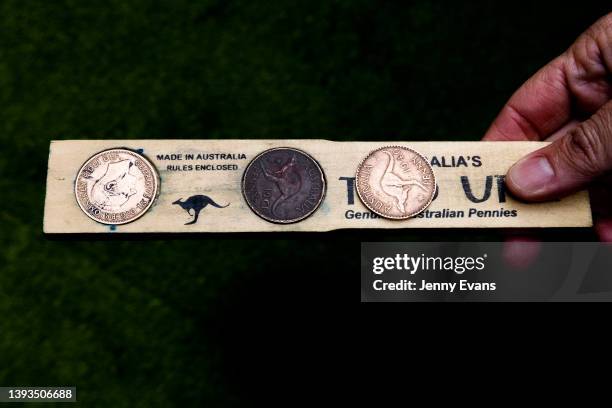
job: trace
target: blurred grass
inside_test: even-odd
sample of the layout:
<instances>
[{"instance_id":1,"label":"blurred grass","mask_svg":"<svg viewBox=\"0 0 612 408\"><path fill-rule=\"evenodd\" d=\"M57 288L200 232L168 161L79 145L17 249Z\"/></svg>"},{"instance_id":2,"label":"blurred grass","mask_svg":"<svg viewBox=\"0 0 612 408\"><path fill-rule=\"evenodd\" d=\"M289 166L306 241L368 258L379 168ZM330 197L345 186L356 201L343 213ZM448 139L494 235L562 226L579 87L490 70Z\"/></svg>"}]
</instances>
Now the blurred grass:
<instances>
[{"instance_id":1,"label":"blurred grass","mask_svg":"<svg viewBox=\"0 0 612 408\"><path fill-rule=\"evenodd\" d=\"M279 355L280 346L307 340L313 348L324 343L316 330L304 330L303 321L317 329L323 321L344 322L328 301L339 293L317 285L326 281L348 293L343 279L357 270L359 241L389 239L495 239L495 233L474 231L358 232L317 235L227 235L180 239L81 240L53 241L42 236L44 188L49 140L71 138L324 138L334 140L477 140L512 91L538 68L566 48L580 32L606 11L601 5L582 3L580 9L566 8L552 1L521 5L485 2L295 1L160 1L54 2L9 0L0 3L0 187L3 199L0 215L0 385L77 385L80 402L96 406L246 405L273 392L259 376L262 367L285 373L311 364L309 350L295 349L299 357Z\"/></svg>"}]
</instances>

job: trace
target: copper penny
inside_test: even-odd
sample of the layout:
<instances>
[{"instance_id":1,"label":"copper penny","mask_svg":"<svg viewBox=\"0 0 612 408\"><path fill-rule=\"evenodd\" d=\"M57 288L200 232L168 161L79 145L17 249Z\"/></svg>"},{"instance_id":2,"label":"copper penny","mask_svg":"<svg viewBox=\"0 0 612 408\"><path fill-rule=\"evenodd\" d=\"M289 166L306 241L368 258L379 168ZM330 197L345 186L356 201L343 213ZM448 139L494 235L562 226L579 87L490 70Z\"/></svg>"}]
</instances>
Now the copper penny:
<instances>
[{"instance_id":1,"label":"copper penny","mask_svg":"<svg viewBox=\"0 0 612 408\"><path fill-rule=\"evenodd\" d=\"M242 182L242 190L244 198L251 209L259 216L268 221L276 223L292 223L301 221L315 212L323 200L325 194L326 184L323 171L317 162L308 154L298 149L283 147L270 149L261 153L252 160L244 171Z\"/></svg>"},{"instance_id":2,"label":"copper penny","mask_svg":"<svg viewBox=\"0 0 612 408\"><path fill-rule=\"evenodd\" d=\"M153 203L159 192L159 178L153 165L142 155L131 150L120 148L116 148L99 152L86 161L77 174L75 185L75 192L77 203L88 217L103 224L116 225L129 223L144 215Z\"/></svg>"},{"instance_id":3,"label":"copper penny","mask_svg":"<svg viewBox=\"0 0 612 408\"><path fill-rule=\"evenodd\" d=\"M362 161L357 170L356 181L357 192L362 202L372 211L386 218L395 219L405 219L415 216L427 208L433 199L436 188L435 176L432 168L428 161L419 153L409 148L398 146L387 146L373 151Z\"/></svg>"}]
</instances>

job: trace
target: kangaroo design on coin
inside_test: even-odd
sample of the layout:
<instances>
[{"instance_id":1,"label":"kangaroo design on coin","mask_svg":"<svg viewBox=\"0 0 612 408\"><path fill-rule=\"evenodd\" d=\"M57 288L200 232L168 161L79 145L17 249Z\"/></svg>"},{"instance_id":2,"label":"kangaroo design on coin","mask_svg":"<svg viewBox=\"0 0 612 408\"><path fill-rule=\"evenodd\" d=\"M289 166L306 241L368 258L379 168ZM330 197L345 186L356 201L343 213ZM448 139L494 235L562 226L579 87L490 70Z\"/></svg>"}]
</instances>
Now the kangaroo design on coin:
<instances>
[{"instance_id":1,"label":"kangaroo design on coin","mask_svg":"<svg viewBox=\"0 0 612 408\"><path fill-rule=\"evenodd\" d=\"M159 192L159 179L156 171L152 164L142 155L130 150L117 148L103 151L98 153L86 161L78 172L75 184L75 192L77 203L87 216L101 223L113 225L125 224L135 220L140 217L149 209Z\"/></svg>"},{"instance_id":2,"label":"kangaroo design on coin","mask_svg":"<svg viewBox=\"0 0 612 408\"><path fill-rule=\"evenodd\" d=\"M436 188L435 176L432 167L422 155L409 148L397 146L380 148L370 153L361 163L358 168L356 178L357 192L362 202L372 211L384 217L394 219L405 219L415 216L425 209L433 199Z\"/></svg>"},{"instance_id":3,"label":"kangaroo design on coin","mask_svg":"<svg viewBox=\"0 0 612 408\"><path fill-rule=\"evenodd\" d=\"M300 221L312 214L319 206L324 197L326 184L323 172L317 162L305 152L292 148L275 148L263 152L254 158L247 167L243 175L242 184L242 191L245 199L250 208L259 216L268 221L276 223L291 223Z\"/></svg>"}]
</instances>

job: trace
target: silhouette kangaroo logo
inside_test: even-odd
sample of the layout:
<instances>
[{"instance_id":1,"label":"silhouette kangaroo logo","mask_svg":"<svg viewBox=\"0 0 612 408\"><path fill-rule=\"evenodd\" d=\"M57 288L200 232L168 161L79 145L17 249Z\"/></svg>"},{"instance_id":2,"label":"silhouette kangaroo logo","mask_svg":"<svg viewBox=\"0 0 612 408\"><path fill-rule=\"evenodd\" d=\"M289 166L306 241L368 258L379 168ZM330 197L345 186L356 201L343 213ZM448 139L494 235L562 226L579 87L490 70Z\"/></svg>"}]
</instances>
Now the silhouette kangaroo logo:
<instances>
[{"instance_id":1,"label":"silhouette kangaroo logo","mask_svg":"<svg viewBox=\"0 0 612 408\"><path fill-rule=\"evenodd\" d=\"M401 213L405 213L405 206L409 190L414 186L416 186L426 191L427 191L426 187L422 184L415 180L404 180L394 173L395 165L395 160L392 154L386 151L382 151L390 158L386 169L381 179L381 187L382 191L395 199L396 206Z\"/></svg>"},{"instance_id":2,"label":"silhouette kangaroo logo","mask_svg":"<svg viewBox=\"0 0 612 408\"><path fill-rule=\"evenodd\" d=\"M270 172L264 167L263 162L260 162L263 173L266 179L275 183L281 194L271 206L271 213L273 216L277 216L276 211L279 205L280 205L299 192L302 185L302 181L299 173L295 168L297 161L294 154L292 158L277 171Z\"/></svg>"},{"instance_id":3,"label":"silhouette kangaroo logo","mask_svg":"<svg viewBox=\"0 0 612 408\"><path fill-rule=\"evenodd\" d=\"M230 205L228 204L224 206L219 205L213 200L209 197L205 195L195 195L190 197L184 201L180 198L171 204L175 204L186 210L189 215L195 218L191 221L184 224L187 225L195 224L197 221L200 213L206 206L211 205L217 208L224 208ZM195 214L191 215L191 210L193 210Z\"/></svg>"}]
</instances>

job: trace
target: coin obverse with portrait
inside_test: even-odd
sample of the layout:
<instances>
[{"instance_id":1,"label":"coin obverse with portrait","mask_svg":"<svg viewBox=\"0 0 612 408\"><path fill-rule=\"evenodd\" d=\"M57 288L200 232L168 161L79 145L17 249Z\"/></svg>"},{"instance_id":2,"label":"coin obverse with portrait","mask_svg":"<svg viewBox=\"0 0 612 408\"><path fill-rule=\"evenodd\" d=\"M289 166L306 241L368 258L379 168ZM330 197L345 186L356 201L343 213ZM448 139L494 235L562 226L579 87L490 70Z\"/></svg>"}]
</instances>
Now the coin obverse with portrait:
<instances>
[{"instance_id":1,"label":"coin obverse with portrait","mask_svg":"<svg viewBox=\"0 0 612 408\"><path fill-rule=\"evenodd\" d=\"M78 205L87 216L96 221L104 224L115 225L125 224L133 221L144 215L151 206L159 193L159 177L155 168L143 155L128 149L120 148L114 148L97 153L86 161L78 172L75 183L75 194Z\"/></svg>"}]
</instances>

